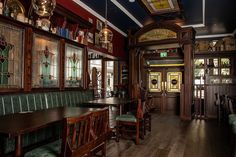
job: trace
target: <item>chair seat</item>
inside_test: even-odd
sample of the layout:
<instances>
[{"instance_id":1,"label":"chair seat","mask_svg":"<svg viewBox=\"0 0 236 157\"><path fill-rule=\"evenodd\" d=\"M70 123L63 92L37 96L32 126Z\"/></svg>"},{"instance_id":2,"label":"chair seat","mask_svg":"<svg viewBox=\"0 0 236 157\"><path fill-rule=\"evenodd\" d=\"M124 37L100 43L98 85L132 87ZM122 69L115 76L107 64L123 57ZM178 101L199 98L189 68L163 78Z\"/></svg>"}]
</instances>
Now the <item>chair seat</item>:
<instances>
[{"instance_id":1,"label":"chair seat","mask_svg":"<svg viewBox=\"0 0 236 157\"><path fill-rule=\"evenodd\" d=\"M137 120L135 116L131 114L124 114L116 117L116 121L120 121L131 122L137 122Z\"/></svg>"},{"instance_id":2,"label":"chair seat","mask_svg":"<svg viewBox=\"0 0 236 157\"><path fill-rule=\"evenodd\" d=\"M50 143L34 149L28 152L23 156L25 157L58 157L60 156L61 148L61 140L57 140L57 141Z\"/></svg>"},{"instance_id":3,"label":"chair seat","mask_svg":"<svg viewBox=\"0 0 236 157\"><path fill-rule=\"evenodd\" d=\"M228 121L229 119L229 124L232 125L236 120L236 114L231 114L227 117L229 118Z\"/></svg>"},{"instance_id":4,"label":"chair seat","mask_svg":"<svg viewBox=\"0 0 236 157\"><path fill-rule=\"evenodd\" d=\"M236 133L236 122L235 120L232 124L232 131L235 135Z\"/></svg>"}]
</instances>

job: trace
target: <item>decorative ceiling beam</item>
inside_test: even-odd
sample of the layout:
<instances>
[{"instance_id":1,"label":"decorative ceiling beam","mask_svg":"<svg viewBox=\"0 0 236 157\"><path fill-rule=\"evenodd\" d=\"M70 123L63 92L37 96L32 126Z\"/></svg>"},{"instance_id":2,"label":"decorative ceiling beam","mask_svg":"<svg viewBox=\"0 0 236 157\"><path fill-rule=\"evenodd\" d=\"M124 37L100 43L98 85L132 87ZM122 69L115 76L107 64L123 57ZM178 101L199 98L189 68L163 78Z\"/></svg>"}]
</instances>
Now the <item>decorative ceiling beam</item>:
<instances>
[{"instance_id":1,"label":"decorative ceiling beam","mask_svg":"<svg viewBox=\"0 0 236 157\"><path fill-rule=\"evenodd\" d=\"M140 27L142 28L143 26L144 25L140 23L142 22L140 22L126 9L116 0L109 0L115 5L124 13L132 20Z\"/></svg>"}]
</instances>

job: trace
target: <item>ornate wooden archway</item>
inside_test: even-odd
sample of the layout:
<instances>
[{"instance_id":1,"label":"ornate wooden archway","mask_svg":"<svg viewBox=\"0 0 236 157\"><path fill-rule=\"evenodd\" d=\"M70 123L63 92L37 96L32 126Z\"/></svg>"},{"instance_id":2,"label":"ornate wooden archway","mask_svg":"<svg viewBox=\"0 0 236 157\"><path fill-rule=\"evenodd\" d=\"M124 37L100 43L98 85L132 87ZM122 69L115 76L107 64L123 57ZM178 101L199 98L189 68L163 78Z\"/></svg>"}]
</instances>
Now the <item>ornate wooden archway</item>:
<instances>
[{"instance_id":1,"label":"ornate wooden archway","mask_svg":"<svg viewBox=\"0 0 236 157\"><path fill-rule=\"evenodd\" d=\"M191 107L193 100L193 46L195 39L195 32L193 28L182 28L176 24L164 23L152 23L145 26L137 32L129 34L129 86L130 96L133 96L134 91L132 91L132 85L140 83L140 61L142 61L142 53L140 53L140 50L148 46L158 45L169 44L177 43L182 48L184 64L184 74L183 78L184 80L184 84L182 87L181 94L180 115L181 119L187 120L191 120Z\"/></svg>"}]
</instances>

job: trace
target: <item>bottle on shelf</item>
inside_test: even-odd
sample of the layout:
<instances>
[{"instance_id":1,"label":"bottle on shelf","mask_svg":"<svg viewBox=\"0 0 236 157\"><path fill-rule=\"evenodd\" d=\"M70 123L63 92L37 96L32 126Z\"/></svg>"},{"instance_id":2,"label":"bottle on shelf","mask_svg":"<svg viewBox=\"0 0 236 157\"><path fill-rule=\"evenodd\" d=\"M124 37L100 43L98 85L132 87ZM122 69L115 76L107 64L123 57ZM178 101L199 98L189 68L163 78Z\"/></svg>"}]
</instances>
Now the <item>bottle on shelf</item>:
<instances>
[{"instance_id":1,"label":"bottle on shelf","mask_svg":"<svg viewBox=\"0 0 236 157\"><path fill-rule=\"evenodd\" d=\"M4 14L3 13L3 4L4 3L0 2L0 15Z\"/></svg>"}]
</instances>

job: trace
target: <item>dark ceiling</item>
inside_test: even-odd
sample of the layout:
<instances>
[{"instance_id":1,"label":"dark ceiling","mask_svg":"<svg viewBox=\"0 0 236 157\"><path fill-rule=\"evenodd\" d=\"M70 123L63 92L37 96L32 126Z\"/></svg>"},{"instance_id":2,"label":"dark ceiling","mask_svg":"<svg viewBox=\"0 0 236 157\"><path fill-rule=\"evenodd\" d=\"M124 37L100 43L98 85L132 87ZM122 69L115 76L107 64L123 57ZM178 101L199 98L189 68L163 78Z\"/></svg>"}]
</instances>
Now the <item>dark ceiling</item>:
<instances>
[{"instance_id":1,"label":"dark ceiling","mask_svg":"<svg viewBox=\"0 0 236 157\"><path fill-rule=\"evenodd\" d=\"M201 27L195 27L196 32L197 30L197 35L211 35L228 34L232 34L236 28L236 10L235 8L236 4L236 0L181 0L181 4L183 12L182 13L183 17L181 23L183 25L193 25L198 26L196 25L202 24L200 26L204 24L203 15L203 4L205 1L205 26ZM129 17L110 0L108 0L108 13L107 17L109 21L121 30L126 33L128 29L140 29L140 27ZM132 3L127 0L115 0L121 5L130 13L142 24L144 24L146 20L150 18L150 16L137 0ZM94 1L86 0L80 0L84 3L99 14L105 18L105 0L92 0ZM153 18L157 21L159 21L158 17Z\"/></svg>"}]
</instances>

